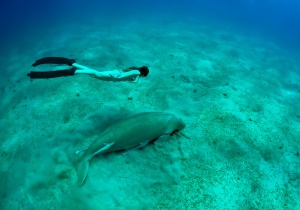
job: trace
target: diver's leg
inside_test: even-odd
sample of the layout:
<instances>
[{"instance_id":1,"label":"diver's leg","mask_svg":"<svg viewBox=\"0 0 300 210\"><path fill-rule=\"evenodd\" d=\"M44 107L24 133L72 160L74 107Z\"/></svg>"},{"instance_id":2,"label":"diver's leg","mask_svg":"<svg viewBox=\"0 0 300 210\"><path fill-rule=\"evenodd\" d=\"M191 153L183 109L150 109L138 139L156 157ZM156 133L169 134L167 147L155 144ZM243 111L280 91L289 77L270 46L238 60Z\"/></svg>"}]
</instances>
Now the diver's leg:
<instances>
[{"instance_id":1,"label":"diver's leg","mask_svg":"<svg viewBox=\"0 0 300 210\"><path fill-rule=\"evenodd\" d=\"M87 67L79 64L78 63L74 63L71 65L79 69L91 69Z\"/></svg>"},{"instance_id":2,"label":"diver's leg","mask_svg":"<svg viewBox=\"0 0 300 210\"><path fill-rule=\"evenodd\" d=\"M119 71L101 71L101 72L96 70L87 68L88 69L79 69L75 71L75 74L86 74L98 79L108 81L112 81L119 76Z\"/></svg>"},{"instance_id":3,"label":"diver's leg","mask_svg":"<svg viewBox=\"0 0 300 210\"><path fill-rule=\"evenodd\" d=\"M93 69L87 68L82 68L84 69L80 68L82 69L77 69L75 72L75 74L86 74L92 76L97 76L97 75L101 76L105 76L105 73L101 72L98 71Z\"/></svg>"}]
</instances>

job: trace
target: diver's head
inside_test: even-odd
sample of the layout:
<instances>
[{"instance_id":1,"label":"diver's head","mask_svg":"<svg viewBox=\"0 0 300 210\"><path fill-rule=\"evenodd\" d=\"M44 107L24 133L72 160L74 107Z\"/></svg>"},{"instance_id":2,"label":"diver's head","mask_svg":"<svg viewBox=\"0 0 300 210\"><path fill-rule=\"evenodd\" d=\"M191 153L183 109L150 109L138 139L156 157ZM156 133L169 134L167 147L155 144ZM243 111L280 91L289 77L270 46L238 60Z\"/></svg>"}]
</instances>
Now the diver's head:
<instances>
[{"instance_id":1,"label":"diver's head","mask_svg":"<svg viewBox=\"0 0 300 210\"><path fill-rule=\"evenodd\" d=\"M138 69L141 75L145 77L149 74L149 70L148 67L144 66L143 66L139 68Z\"/></svg>"}]
</instances>

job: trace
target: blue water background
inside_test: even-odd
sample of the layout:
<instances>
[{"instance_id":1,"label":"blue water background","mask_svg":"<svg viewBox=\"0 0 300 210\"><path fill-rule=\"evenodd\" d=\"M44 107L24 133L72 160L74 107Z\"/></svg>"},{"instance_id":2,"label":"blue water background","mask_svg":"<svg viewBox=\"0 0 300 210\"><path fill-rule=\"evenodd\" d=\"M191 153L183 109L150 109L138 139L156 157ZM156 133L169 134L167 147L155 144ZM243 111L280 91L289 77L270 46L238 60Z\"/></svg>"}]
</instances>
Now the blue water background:
<instances>
[{"instance_id":1,"label":"blue water background","mask_svg":"<svg viewBox=\"0 0 300 210\"><path fill-rule=\"evenodd\" d=\"M111 26L130 23L132 21L155 21L159 24L159 20L165 21L167 19L176 23L177 21L184 22L192 29L199 20L198 25L205 23L207 26L215 24L225 28L227 27L235 29L236 33L249 34L249 36L257 34L265 40L276 43L297 60L300 54L300 1L294 0L207 0L177 0L171 1L151 0L132 0L128 1L114 0L54 0L50 1L30 0L2 0L0 4L0 23L1 27L0 40L0 61L4 67L12 65L7 58L8 54L28 53L33 54L33 52L26 52L31 48L40 40L47 46L46 40L55 39L56 33L58 37L67 32L74 34L85 30L85 26L94 25L98 28L102 23L104 32L107 26ZM11 71L4 68L1 71L0 81L3 81L11 77ZM156 28L164 28L163 23ZM32 60L37 59L33 56Z\"/></svg>"},{"instance_id":2,"label":"blue water background","mask_svg":"<svg viewBox=\"0 0 300 210\"><path fill-rule=\"evenodd\" d=\"M149 0L132 0L128 1L118 0L54 0L50 1L32 0L2 0L0 4L1 12L0 11L1 36L0 44L2 45L0 52L4 56L8 50L16 47L25 49L34 43L34 40L30 39L47 33L53 27L65 27L68 31L68 26L75 24L79 27L86 24L90 24L93 21L101 21L109 24L112 21L154 18L158 19L167 16L172 17L174 21L178 20L187 21L191 18L201 20L205 19L214 21L221 24L263 34L271 41L275 41L292 51L297 53L300 48L300 1L294 0L206 0L177 0L173 1Z\"/></svg>"},{"instance_id":3,"label":"blue water background","mask_svg":"<svg viewBox=\"0 0 300 210\"><path fill-rule=\"evenodd\" d=\"M267 33L273 33L275 38L281 38L290 43L294 40L299 48L300 26L300 1L294 0L215 0L208 1L202 0L175 0L171 1L151 0L153 1L146 0L142 1L138 0L123 1L119 0L90 0L86 1L80 0L55 0L51 1L29 0L1 0L1 42L9 37L18 38L25 32L30 31L38 33L52 24L67 24L87 21L95 18L101 20L122 19L126 16L134 18L151 18L157 16L168 14L181 19L187 17L200 18L207 17L220 20L255 30L261 30Z\"/></svg>"}]
</instances>

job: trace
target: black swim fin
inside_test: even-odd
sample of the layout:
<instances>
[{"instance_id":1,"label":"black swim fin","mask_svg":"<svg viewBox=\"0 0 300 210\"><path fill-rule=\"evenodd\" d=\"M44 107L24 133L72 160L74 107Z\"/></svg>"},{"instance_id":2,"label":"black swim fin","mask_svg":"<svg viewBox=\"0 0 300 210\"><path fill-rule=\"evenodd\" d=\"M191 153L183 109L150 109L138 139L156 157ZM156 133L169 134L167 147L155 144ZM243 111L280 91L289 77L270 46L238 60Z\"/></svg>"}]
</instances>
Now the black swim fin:
<instances>
[{"instance_id":1,"label":"black swim fin","mask_svg":"<svg viewBox=\"0 0 300 210\"><path fill-rule=\"evenodd\" d=\"M73 67L73 68L65 70L48 71L40 72L36 71L32 71L26 75L28 76L32 79L42 79L55 78L65 76L72 76L76 73L74 72L78 69L75 67Z\"/></svg>"},{"instance_id":2,"label":"black swim fin","mask_svg":"<svg viewBox=\"0 0 300 210\"><path fill-rule=\"evenodd\" d=\"M34 61L36 62L32 64L33 67L43 64L65 64L71 66L72 66L72 64L76 62L75 59L71 59L60 57L46 57L41 59Z\"/></svg>"}]
</instances>

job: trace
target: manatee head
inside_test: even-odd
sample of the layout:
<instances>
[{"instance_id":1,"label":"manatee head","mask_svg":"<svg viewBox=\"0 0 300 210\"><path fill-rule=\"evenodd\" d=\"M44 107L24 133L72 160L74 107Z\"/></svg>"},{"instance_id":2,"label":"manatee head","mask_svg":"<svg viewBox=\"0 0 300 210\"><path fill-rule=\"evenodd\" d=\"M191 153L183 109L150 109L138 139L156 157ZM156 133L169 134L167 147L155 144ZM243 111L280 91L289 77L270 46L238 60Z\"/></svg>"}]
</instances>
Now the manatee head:
<instances>
[{"instance_id":1,"label":"manatee head","mask_svg":"<svg viewBox=\"0 0 300 210\"><path fill-rule=\"evenodd\" d=\"M174 116L174 127L176 131L180 131L184 129L186 125L183 120L179 117Z\"/></svg>"}]
</instances>

